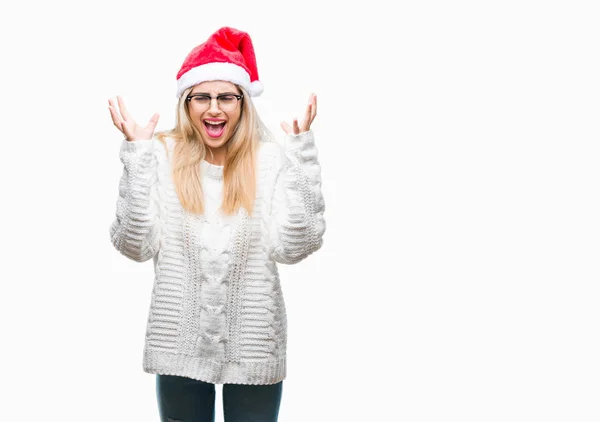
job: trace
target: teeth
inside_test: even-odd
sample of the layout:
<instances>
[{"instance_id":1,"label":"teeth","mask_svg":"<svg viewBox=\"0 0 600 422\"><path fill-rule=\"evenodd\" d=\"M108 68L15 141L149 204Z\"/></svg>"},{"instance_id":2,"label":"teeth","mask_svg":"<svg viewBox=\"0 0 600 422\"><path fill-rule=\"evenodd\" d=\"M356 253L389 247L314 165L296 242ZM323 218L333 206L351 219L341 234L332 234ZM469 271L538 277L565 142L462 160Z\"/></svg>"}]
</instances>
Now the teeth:
<instances>
[{"instance_id":1,"label":"teeth","mask_svg":"<svg viewBox=\"0 0 600 422\"><path fill-rule=\"evenodd\" d=\"M205 121L205 123L212 125L219 125L225 122L223 121Z\"/></svg>"}]
</instances>

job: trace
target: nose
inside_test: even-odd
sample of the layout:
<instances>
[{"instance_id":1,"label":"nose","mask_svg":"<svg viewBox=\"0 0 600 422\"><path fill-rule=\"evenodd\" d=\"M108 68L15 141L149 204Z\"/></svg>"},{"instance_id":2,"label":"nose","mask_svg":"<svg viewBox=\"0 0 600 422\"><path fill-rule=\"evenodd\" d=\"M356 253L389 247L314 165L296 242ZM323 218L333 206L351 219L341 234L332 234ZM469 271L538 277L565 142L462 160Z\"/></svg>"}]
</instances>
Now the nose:
<instances>
[{"instance_id":1,"label":"nose","mask_svg":"<svg viewBox=\"0 0 600 422\"><path fill-rule=\"evenodd\" d=\"M211 98L210 104L208 112L213 115L216 115L220 113L221 111L218 106L218 103L217 98L213 97L214 98Z\"/></svg>"}]
</instances>

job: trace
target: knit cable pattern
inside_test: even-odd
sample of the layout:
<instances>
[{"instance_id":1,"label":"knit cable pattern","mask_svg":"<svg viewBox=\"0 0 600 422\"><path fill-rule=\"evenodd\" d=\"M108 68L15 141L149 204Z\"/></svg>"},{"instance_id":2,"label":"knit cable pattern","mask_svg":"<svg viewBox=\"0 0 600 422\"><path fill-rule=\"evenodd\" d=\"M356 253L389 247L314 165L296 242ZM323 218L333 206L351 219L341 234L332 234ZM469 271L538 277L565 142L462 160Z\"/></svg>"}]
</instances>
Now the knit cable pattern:
<instances>
[{"instance_id":1,"label":"knit cable pattern","mask_svg":"<svg viewBox=\"0 0 600 422\"><path fill-rule=\"evenodd\" d=\"M136 141L123 146L120 153L125 169L120 183L116 218L110 230L113 245L124 255L136 261L154 260L155 276L148 318L144 351L144 370L150 373L184 376L214 383L269 384L281 381L286 375L287 316L276 263L290 264L298 262L321 248L325 225L319 166L312 131L288 138L284 146L274 142L261 142L257 164L257 196L252 214L241 208L237 215L224 217L214 211L222 191L218 168L213 166L202 176L207 210L204 216L191 215L181 207L171 177L171 166L164 146L157 140ZM171 153L175 142L168 139L167 147Z\"/></svg>"}]
</instances>

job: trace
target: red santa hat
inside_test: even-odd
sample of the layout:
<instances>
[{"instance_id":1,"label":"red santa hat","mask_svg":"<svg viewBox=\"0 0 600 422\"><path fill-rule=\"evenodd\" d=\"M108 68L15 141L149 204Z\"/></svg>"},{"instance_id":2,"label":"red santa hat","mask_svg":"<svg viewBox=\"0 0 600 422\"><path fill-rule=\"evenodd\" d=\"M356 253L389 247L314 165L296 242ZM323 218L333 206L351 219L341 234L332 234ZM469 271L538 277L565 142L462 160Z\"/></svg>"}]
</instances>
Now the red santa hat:
<instances>
[{"instance_id":1,"label":"red santa hat","mask_svg":"<svg viewBox=\"0 0 600 422\"><path fill-rule=\"evenodd\" d=\"M181 95L186 89L206 81L222 80L231 82L242 87L252 96L259 96L264 88L259 80L254 49L250 36L245 32L229 27L222 27L214 33L203 43L194 48L187 56L177 75L177 98Z\"/></svg>"}]
</instances>

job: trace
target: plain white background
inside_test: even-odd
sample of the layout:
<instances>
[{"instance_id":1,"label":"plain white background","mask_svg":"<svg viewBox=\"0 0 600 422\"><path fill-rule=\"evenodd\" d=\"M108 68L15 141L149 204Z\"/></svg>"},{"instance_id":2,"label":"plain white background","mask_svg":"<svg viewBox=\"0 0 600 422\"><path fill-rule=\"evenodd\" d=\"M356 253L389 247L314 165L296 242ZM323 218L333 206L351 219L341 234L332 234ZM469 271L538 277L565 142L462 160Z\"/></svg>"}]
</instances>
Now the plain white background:
<instances>
[{"instance_id":1,"label":"plain white background","mask_svg":"<svg viewBox=\"0 0 600 422\"><path fill-rule=\"evenodd\" d=\"M289 318L289 366L279 421L487 421L600 421L599 259L600 251L600 58L600 14L596 1L370 1L365 3L312 1L284 2L152 2L112 0L94 3L61 1L11 4L1 10L2 192L3 246L0 303L3 420L120 421L158 421L153 376L142 372L143 340L153 278L152 263L138 264L119 255L110 243L108 229L114 217L121 166L118 156L121 138L109 119L106 99L121 94L140 123L160 112L159 130L173 126L176 74L186 54L222 24L248 31L253 38L265 92L255 103L278 140L282 138L279 122L302 114L310 92L318 94L319 108L314 127L322 168L327 227L323 249L302 263L280 269Z\"/></svg>"}]
</instances>

